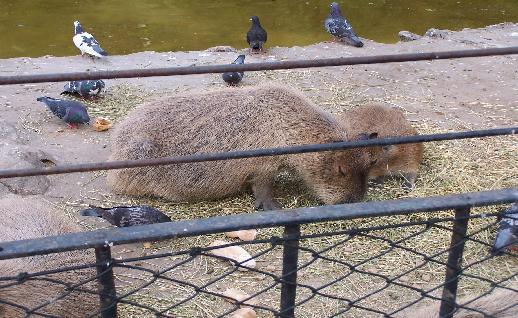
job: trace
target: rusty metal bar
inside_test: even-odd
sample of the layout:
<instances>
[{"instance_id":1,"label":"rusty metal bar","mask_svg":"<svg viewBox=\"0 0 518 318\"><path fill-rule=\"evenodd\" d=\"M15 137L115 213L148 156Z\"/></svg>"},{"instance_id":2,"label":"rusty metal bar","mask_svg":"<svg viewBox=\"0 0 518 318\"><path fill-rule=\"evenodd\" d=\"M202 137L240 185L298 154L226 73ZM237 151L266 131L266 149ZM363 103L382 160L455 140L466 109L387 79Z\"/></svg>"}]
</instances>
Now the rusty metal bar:
<instances>
[{"instance_id":1,"label":"rusty metal bar","mask_svg":"<svg viewBox=\"0 0 518 318\"><path fill-rule=\"evenodd\" d=\"M157 158L134 160L128 160L88 163L66 165L43 168L11 169L0 170L0 178L8 178L58 174L129 168L199 162L213 161L292 154L348 149L362 147L381 146L395 144L415 143L459 139L518 134L518 127L503 128L438 134L384 138L365 140L339 142L323 144L317 144L248 150L214 153L196 154L181 156Z\"/></svg>"},{"instance_id":2,"label":"rusty metal bar","mask_svg":"<svg viewBox=\"0 0 518 318\"><path fill-rule=\"evenodd\" d=\"M102 318L113 318L117 317L117 310L116 293L112 263L111 250L109 245L102 246L95 247L95 253L97 266L96 266L98 278L98 286L100 301L100 310Z\"/></svg>"},{"instance_id":3,"label":"rusty metal bar","mask_svg":"<svg viewBox=\"0 0 518 318\"><path fill-rule=\"evenodd\" d=\"M143 242L218 233L243 229L256 229L290 225L385 216L392 215L405 215L420 212L467 208L509 203L518 201L518 188L507 189L422 198L415 198L369 202L290 209L279 211L270 211L238 214L230 216L220 216L208 218L146 225L123 228L115 228L45 237L34 239L9 242L0 242L0 260L5 259L89 248L103 246L108 243L116 245L139 242Z\"/></svg>"},{"instance_id":4,"label":"rusty metal bar","mask_svg":"<svg viewBox=\"0 0 518 318\"><path fill-rule=\"evenodd\" d=\"M460 208L455 210L455 220L453 226L450 246L450 250L447 261L445 281L439 313L439 318L452 318L456 309L456 299L458 283L459 278L462 272L462 258L466 240L466 236L470 213L470 208Z\"/></svg>"},{"instance_id":5,"label":"rusty metal bar","mask_svg":"<svg viewBox=\"0 0 518 318\"><path fill-rule=\"evenodd\" d=\"M281 287L281 292L279 318L294 318L295 316L294 312L296 303L297 277L298 262L299 242L298 237L300 237L300 224L295 224L291 225L285 226L284 231L283 258L283 265Z\"/></svg>"},{"instance_id":6,"label":"rusty metal bar","mask_svg":"<svg viewBox=\"0 0 518 318\"><path fill-rule=\"evenodd\" d=\"M305 68L368 64L402 62L476 57L502 55L518 54L518 46L513 47L477 49L434 52L414 53L353 57L347 57L323 59L254 63L243 64L241 65L233 64L202 66L194 66L163 68L119 70L87 72L62 73L31 75L24 75L4 76L0 77L0 85L35 83L95 79L131 78L140 77L183 75L214 73L271 70Z\"/></svg>"}]
</instances>

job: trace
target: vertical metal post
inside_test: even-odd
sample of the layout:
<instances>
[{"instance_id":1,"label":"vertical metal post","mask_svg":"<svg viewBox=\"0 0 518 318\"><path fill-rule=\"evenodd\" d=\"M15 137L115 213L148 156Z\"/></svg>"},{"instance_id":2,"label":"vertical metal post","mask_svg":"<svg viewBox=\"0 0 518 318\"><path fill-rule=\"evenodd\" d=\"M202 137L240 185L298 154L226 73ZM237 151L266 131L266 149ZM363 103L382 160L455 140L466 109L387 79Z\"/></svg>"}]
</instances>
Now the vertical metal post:
<instances>
[{"instance_id":1,"label":"vertical metal post","mask_svg":"<svg viewBox=\"0 0 518 318\"><path fill-rule=\"evenodd\" d=\"M289 225L284 228L284 238L285 240L283 246L283 265L282 278L281 293L279 317L284 318L293 318L295 309L297 282L298 255L299 249L299 240L297 239L300 235L300 225L296 224L297 225Z\"/></svg>"},{"instance_id":2,"label":"vertical metal post","mask_svg":"<svg viewBox=\"0 0 518 318\"><path fill-rule=\"evenodd\" d=\"M116 291L115 287L114 278L112 267L112 260L110 247L107 244L106 246L96 247L95 252L97 266L96 266L98 278L98 288L100 299L101 318L113 318L117 317Z\"/></svg>"},{"instance_id":3,"label":"vertical metal post","mask_svg":"<svg viewBox=\"0 0 518 318\"><path fill-rule=\"evenodd\" d=\"M443 288L442 299L439 312L439 318L452 318L456 305L456 298L459 276L461 273L461 267L462 259L465 243L465 238L467 231L467 227L469 220L470 210L469 208L455 209L455 219L453 225L450 247L447 264L445 279L445 284Z\"/></svg>"}]
</instances>

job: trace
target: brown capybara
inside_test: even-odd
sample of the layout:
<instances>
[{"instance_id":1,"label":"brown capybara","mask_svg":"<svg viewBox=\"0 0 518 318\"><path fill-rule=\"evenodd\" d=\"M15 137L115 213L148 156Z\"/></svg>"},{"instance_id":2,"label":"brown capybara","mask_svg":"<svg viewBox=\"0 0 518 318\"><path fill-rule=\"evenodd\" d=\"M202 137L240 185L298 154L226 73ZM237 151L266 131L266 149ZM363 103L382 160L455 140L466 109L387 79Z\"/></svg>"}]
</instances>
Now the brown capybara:
<instances>
[{"instance_id":1,"label":"brown capybara","mask_svg":"<svg viewBox=\"0 0 518 318\"><path fill-rule=\"evenodd\" d=\"M345 126L348 135L352 137L356 136L367 131L377 132L379 138L388 137L407 136L418 135L416 130L405 117L401 111L381 104L372 103L361 106L337 115L337 119ZM404 180L404 186L411 189L415 186L415 182L423 154L423 146L421 142L414 144L405 144L384 146L380 156L369 172L369 179L382 182L386 177L391 176L402 177Z\"/></svg>"},{"instance_id":2,"label":"brown capybara","mask_svg":"<svg viewBox=\"0 0 518 318\"><path fill-rule=\"evenodd\" d=\"M139 159L216 152L342 141L347 140L346 130L332 116L324 112L295 90L277 85L266 85L252 88L228 89L170 97L147 103L130 112L124 120L116 126L112 134L112 151L111 160ZM108 172L108 184L118 193L140 196L156 196L179 202L217 199L243 192L249 184L255 196L257 208L275 209L280 207L273 197L273 182L280 169L284 167L296 172L319 199L326 204L356 201L362 199L366 190L367 171L372 165L373 148L341 151L313 153L162 166L117 170Z\"/></svg>"},{"instance_id":3,"label":"brown capybara","mask_svg":"<svg viewBox=\"0 0 518 318\"><path fill-rule=\"evenodd\" d=\"M95 269L84 269L52 274L47 274L19 281L15 278L11 280L5 280L0 283L0 317L5 318L25 317L25 311L16 305L25 307L31 310L41 306L31 316L59 317L88 317L99 310L99 296L90 293L78 291L68 291L67 286L56 281L62 282L71 286L96 275ZM14 196L8 196L0 199L0 242L29 239L62 234L79 231L78 227L56 211L43 201L35 198L25 199ZM68 252L4 260L0 260L0 278L15 277L22 273L33 273L77 265L95 263L95 255L86 251L74 251ZM79 287L86 290L96 292L95 281ZM61 295L66 295L65 297L58 299Z\"/></svg>"},{"instance_id":4,"label":"brown capybara","mask_svg":"<svg viewBox=\"0 0 518 318\"><path fill-rule=\"evenodd\" d=\"M509 287L514 290L499 288L495 290L491 293L471 302L469 301L477 297L465 297L456 302L470 309L461 309L456 312L453 317L458 318L482 318L486 317L503 318L514 318L518 317L518 293L517 289L518 285L514 284ZM440 304L436 300L436 302L427 306L423 306L416 308L410 308L405 310L402 316L398 315L398 317L405 318L439 318L439 308Z\"/></svg>"}]
</instances>

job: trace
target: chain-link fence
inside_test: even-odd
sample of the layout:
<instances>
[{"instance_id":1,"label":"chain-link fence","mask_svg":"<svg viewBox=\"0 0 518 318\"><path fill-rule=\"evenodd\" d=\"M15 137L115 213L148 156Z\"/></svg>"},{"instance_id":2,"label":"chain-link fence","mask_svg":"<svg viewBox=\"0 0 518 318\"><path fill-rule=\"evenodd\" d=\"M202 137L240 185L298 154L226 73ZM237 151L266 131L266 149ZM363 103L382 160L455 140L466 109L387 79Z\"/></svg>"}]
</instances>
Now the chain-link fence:
<instances>
[{"instance_id":1,"label":"chain-link fence","mask_svg":"<svg viewBox=\"0 0 518 318\"><path fill-rule=\"evenodd\" d=\"M113 317L117 315L127 317L229 317L241 307L253 308L259 317L416 317L418 311L441 313L441 317L449 317L454 311L463 310L479 313L483 317L511 317L518 312L518 253L504 250L504 256L495 257L489 252L502 212L487 213L487 206L470 211L471 207L518 201L518 188L442 197L374 202L297 209L285 212L268 212L150 225L121 229L113 229L1 244L0 259L62 251L56 254L33 256L34 262L43 257L50 266L53 259L67 260L68 265L32 273L20 271L9 277L0 277L0 308L6 312L38 317ZM119 253L112 258L112 246L131 241L144 241L182 237L194 240L199 236L246 228L277 228L283 227L283 233L249 241L232 241L215 246L199 246L193 243L192 248L129 257ZM249 256L225 256L217 252L229 247L233 249L240 246ZM486 304L494 295L498 296L491 307ZM466 296L456 299L458 289ZM437 212L454 208L455 213Z\"/></svg>"}]
</instances>

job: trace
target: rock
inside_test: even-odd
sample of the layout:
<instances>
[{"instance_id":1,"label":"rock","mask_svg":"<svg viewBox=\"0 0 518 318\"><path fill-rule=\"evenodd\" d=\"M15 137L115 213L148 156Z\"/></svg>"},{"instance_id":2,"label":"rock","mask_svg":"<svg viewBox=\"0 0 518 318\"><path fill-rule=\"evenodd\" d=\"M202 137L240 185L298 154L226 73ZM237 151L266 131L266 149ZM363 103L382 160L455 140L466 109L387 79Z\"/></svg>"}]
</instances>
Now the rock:
<instances>
[{"instance_id":1,"label":"rock","mask_svg":"<svg viewBox=\"0 0 518 318\"><path fill-rule=\"evenodd\" d=\"M253 229L251 230L241 230L229 232L225 232L225 234L227 237L234 238L238 238L244 241L251 241L255 239L257 235L257 230Z\"/></svg>"},{"instance_id":2,"label":"rock","mask_svg":"<svg viewBox=\"0 0 518 318\"><path fill-rule=\"evenodd\" d=\"M3 147L0 151L0 169L42 168L47 166L51 163L54 164L55 160L52 156L40 150L34 150L26 147L20 148L18 144L17 148ZM48 189L50 185L50 179L46 176L35 176L31 177L25 177L2 179L0 181L11 193L22 195L31 195L44 194Z\"/></svg>"},{"instance_id":3,"label":"rock","mask_svg":"<svg viewBox=\"0 0 518 318\"><path fill-rule=\"evenodd\" d=\"M434 38L446 39L449 32L448 30L443 30L432 28L428 30L427 30L425 34L425 36L431 37Z\"/></svg>"},{"instance_id":4,"label":"rock","mask_svg":"<svg viewBox=\"0 0 518 318\"><path fill-rule=\"evenodd\" d=\"M226 290L223 294L226 298L224 299L232 303L239 302L249 298L251 296L238 289L234 288L230 288ZM252 298L241 304L240 303L240 307L247 307L245 306L250 305L254 306L257 305L257 301L253 298Z\"/></svg>"},{"instance_id":5,"label":"rock","mask_svg":"<svg viewBox=\"0 0 518 318\"><path fill-rule=\"evenodd\" d=\"M238 51L234 48L230 46L216 46L207 49L204 51L211 52L235 52Z\"/></svg>"},{"instance_id":6,"label":"rock","mask_svg":"<svg viewBox=\"0 0 518 318\"><path fill-rule=\"evenodd\" d=\"M406 42L414 41L420 39L421 37L421 36L408 31L400 31L398 34L399 37L401 41Z\"/></svg>"},{"instance_id":7,"label":"rock","mask_svg":"<svg viewBox=\"0 0 518 318\"><path fill-rule=\"evenodd\" d=\"M239 263L243 266L251 268L256 268L256 260L252 259L250 254L240 246L230 246L213 250L209 251L214 255L227 258L235 261ZM214 247L228 244L230 243L222 240L216 240L208 246L210 247ZM247 269L243 267L239 267L239 271L240 270L246 271Z\"/></svg>"},{"instance_id":8,"label":"rock","mask_svg":"<svg viewBox=\"0 0 518 318\"><path fill-rule=\"evenodd\" d=\"M256 318L257 316L256 312L253 309L249 308L242 308L234 312L230 318Z\"/></svg>"}]
</instances>

